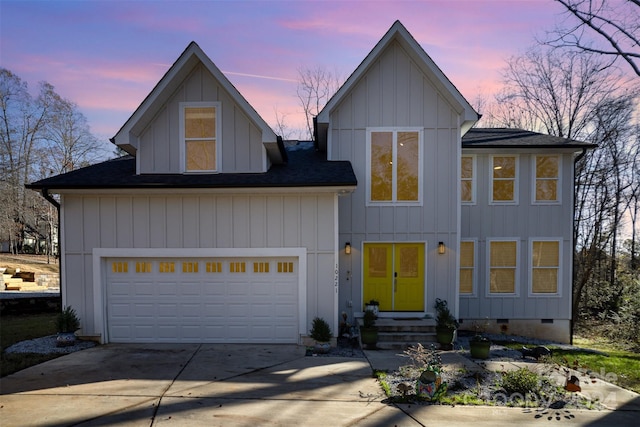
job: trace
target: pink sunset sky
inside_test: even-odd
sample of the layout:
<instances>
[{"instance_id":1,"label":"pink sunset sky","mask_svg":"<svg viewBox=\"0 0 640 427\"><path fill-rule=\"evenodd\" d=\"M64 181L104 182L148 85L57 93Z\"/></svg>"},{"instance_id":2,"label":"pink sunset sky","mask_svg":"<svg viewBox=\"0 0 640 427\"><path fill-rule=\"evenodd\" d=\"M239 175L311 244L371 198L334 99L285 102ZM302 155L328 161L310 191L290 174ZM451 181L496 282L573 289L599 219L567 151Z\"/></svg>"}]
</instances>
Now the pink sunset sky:
<instances>
[{"instance_id":1,"label":"pink sunset sky","mask_svg":"<svg viewBox=\"0 0 640 427\"><path fill-rule=\"evenodd\" d=\"M7 68L28 83L33 94L40 80L53 84L60 95L75 102L88 120L93 134L105 141L115 134L191 41L196 42L270 125L275 126L276 109L290 127L303 127L303 115L296 96L298 69L321 66L346 78L353 71L396 20L400 20L465 97L472 103L479 94L489 98L500 85L500 71L508 57L520 53L565 17L560 6L552 0L338 1L178 1L161 0L85 1L20 1L0 0L0 66Z\"/></svg>"}]
</instances>

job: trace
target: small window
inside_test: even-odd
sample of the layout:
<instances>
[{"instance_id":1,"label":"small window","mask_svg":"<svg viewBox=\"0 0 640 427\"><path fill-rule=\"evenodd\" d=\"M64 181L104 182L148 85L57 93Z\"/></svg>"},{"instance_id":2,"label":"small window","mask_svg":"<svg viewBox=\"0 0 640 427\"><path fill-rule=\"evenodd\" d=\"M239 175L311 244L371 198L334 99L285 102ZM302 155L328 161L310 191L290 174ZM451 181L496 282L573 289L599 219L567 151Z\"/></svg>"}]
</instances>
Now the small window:
<instances>
[{"instance_id":1,"label":"small window","mask_svg":"<svg viewBox=\"0 0 640 427\"><path fill-rule=\"evenodd\" d=\"M533 240L531 243L531 292L534 294L559 294L560 249L560 240Z\"/></svg>"},{"instance_id":2,"label":"small window","mask_svg":"<svg viewBox=\"0 0 640 427\"><path fill-rule=\"evenodd\" d=\"M246 263L244 262L230 262L230 273L245 273L246 271Z\"/></svg>"},{"instance_id":3,"label":"small window","mask_svg":"<svg viewBox=\"0 0 640 427\"><path fill-rule=\"evenodd\" d=\"M206 272L209 273L221 273L222 271L222 263L220 262L207 262L206 265Z\"/></svg>"},{"instance_id":4,"label":"small window","mask_svg":"<svg viewBox=\"0 0 640 427\"><path fill-rule=\"evenodd\" d=\"M460 241L460 294L474 294L475 261L475 241Z\"/></svg>"},{"instance_id":5,"label":"small window","mask_svg":"<svg viewBox=\"0 0 640 427\"><path fill-rule=\"evenodd\" d=\"M539 155L534 157L534 163L535 177L534 181L535 185L533 193L534 197L533 203L549 203L560 201L559 188L560 156L555 156Z\"/></svg>"},{"instance_id":6,"label":"small window","mask_svg":"<svg viewBox=\"0 0 640 427\"><path fill-rule=\"evenodd\" d=\"M173 262L160 262L159 265L159 272L162 273L174 273L175 271L175 263Z\"/></svg>"},{"instance_id":7,"label":"small window","mask_svg":"<svg viewBox=\"0 0 640 427\"><path fill-rule=\"evenodd\" d=\"M218 171L219 165L219 134L220 112L219 103L181 103L181 136L182 140L183 168L185 172L214 172Z\"/></svg>"},{"instance_id":8,"label":"small window","mask_svg":"<svg viewBox=\"0 0 640 427\"><path fill-rule=\"evenodd\" d=\"M469 204L475 203L475 156L461 156L461 202Z\"/></svg>"},{"instance_id":9,"label":"small window","mask_svg":"<svg viewBox=\"0 0 640 427\"><path fill-rule=\"evenodd\" d=\"M517 171L518 160L517 156L492 156L491 203L518 203L517 194L518 182L517 178L518 170Z\"/></svg>"},{"instance_id":10,"label":"small window","mask_svg":"<svg viewBox=\"0 0 640 427\"><path fill-rule=\"evenodd\" d=\"M253 269L254 273L269 273L269 262L253 262Z\"/></svg>"},{"instance_id":11,"label":"small window","mask_svg":"<svg viewBox=\"0 0 640 427\"><path fill-rule=\"evenodd\" d=\"M496 241L498 240L488 241L489 247L489 293L494 295L505 294L517 294L517 270L518 248L518 242L514 240L510 241L506 240Z\"/></svg>"},{"instance_id":12,"label":"small window","mask_svg":"<svg viewBox=\"0 0 640 427\"><path fill-rule=\"evenodd\" d=\"M293 262L279 262L277 263L278 273L293 273L294 271Z\"/></svg>"},{"instance_id":13,"label":"small window","mask_svg":"<svg viewBox=\"0 0 640 427\"><path fill-rule=\"evenodd\" d=\"M136 273L151 273L152 271L152 266L151 262L136 262Z\"/></svg>"},{"instance_id":14,"label":"small window","mask_svg":"<svg viewBox=\"0 0 640 427\"><path fill-rule=\"evenodd\" d=\"M185 273L198 273L198 262L182 262L182 272Z\"/></svg>"},{"instance_id":15,"label":"small window","mask_svg":"<svg viewBox=\"0 0 640 427\"><path fill-rule=\"evenodd\" d=\"M115 273L127 273L128 271L128 262L113 262L112 265L112 272Z\"/></svg>"},{"instance_id":16,"label":"small window","mask_svg":"<svg viewBox=\"0 0 640 427\"><path fill-rule=\"evenodd\" d=\"M423 129L401 128L367 129L367 174L369 178L369 185L367 189L367 202L371 204L396 204L413 205L421 203L422 159Z\"/></svg>"}]
</instances>

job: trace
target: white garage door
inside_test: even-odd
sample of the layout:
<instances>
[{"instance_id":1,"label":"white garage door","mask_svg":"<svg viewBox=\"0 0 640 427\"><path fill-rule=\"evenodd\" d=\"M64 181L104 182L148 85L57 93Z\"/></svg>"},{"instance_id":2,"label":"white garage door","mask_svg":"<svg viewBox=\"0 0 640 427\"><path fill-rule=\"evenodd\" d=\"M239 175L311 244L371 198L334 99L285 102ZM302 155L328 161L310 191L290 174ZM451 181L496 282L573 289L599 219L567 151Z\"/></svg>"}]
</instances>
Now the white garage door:
<instances>
[{"instance_id":1,"label":"white garage door","mask_svg":"<svg viewBox=\"0 0 640 427\"><path fill-rule=\"evenodd\" d=\"M226 343L296 343L298 339L298 267L296 258L107 258L107 329L110 342L203 342Z\"/></svg>"}]
</instances>

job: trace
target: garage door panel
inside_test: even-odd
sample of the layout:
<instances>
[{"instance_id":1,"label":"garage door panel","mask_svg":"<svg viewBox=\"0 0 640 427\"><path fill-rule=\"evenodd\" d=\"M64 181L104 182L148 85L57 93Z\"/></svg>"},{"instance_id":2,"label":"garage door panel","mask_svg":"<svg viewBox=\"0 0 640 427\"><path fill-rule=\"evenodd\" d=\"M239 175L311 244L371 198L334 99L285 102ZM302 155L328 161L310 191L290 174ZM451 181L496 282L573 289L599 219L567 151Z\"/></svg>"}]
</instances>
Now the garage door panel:
<instances>
[{"instance_id":1,"label":"garage door panel","mask_svg":"<svg viewBox=\"0 0 640 427\"><path fill-rule=\"evenodd\" d=\"M156 287L157 285L157 295L160 296L170 296L168 297L175 296L178 292L178 285L174 282L176 281L170 282L166 282L158 281Z\"/></svg>"},{"instance_id":2,"label":"garage door panel","mask_svg":"<svg viewBox=\"0 0 640 427\"><path fill-rule=\"evenodd\" d=\"M271 342L296 343L298 338L298 292L297 275L290 273L297 270L297 260L293 258L269 258L247 259L202 258L120 259L107 259L107 326L110 342L231 342L236 343L251 342L258 343ZM284 273L277 271L278 260L288 267Z\"/></svg>"}]
</instances>

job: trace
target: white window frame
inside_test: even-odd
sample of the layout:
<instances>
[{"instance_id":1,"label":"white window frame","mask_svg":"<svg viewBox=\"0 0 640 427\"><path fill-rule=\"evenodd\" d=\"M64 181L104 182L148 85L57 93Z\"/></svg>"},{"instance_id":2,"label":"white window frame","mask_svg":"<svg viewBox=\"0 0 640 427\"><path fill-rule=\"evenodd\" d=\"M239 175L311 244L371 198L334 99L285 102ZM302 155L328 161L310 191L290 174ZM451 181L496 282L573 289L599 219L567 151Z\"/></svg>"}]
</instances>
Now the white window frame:
<instances>
[{"instance_id":1,"label":"white window frame","mask_svg":"<svg viewBox=\"0 0 640 427\"><path fill-rule=\"evenodd\" d=\"M476 205L476 200L477 166L477 155L473 154L463 154L460 158L469 157L472 159L472 177L470 178L471 184L471 201L466 201L460 200L461 204L466 205ZM463 179L461 175L460 177L461 184ZM462 197L462 190L460 193L460 197ZM462 168L460 164L461 170L462 172Z\"/></svg>"},{"instance_id":2,"label":"white window frame","mask_svg":"<svg viewBox=\"0 0 640 427\"><path fill-rule=\"evenodd\" d=\"M472 293L462 293L459 288L460 288L460 284L458 284L458 289L460 297L476 297L477 295L478 283L477 279L478 267L478 240L474 238L472 239L461 239L460 242L469 242L473 243L474 249L472 276ZM461 271L463 268L461 265L459 268Z\"/></svg>"},{"instance_id":3,"label":"white window frame","mask_svg":"<svg viewBox=\"0 0 640 427\"><path fill-rule=\"evenodd\" d=\"M519 155L515 154L496 154L490 156L489 186L489 192L488 196L490 205L519 205ZM493 175L494 165L494 159L497 157L513 157L515 160L514 185L514 189L513 200L509 201L495 201L493 198L493 189L494 179Z\"/></svg>"},{"instance_id":4,"label":"white window frame","mask_svg":"<svg viewBox=\"0 0 640 427\"><path fill-rule=\"evenodd\" d=\"M366 206L423 206L423 165L424 129L415 127L372 127L366 129L366 175L367 179L366 192ZM370 184L371 178L371 132L390 132L393 134L392 141L392 159L393 163L392 172L393 179L392 196L392 200L388 201L372 201ZM418 201L396 201L397 193L397 136L398 132L414 132L418 133Z\"/></svg>"},{"instance_id":5,"label":"white window frame","mask_svg":"<svg viewBox=\"0 0 640 427\"><path fill-rule=\"evenodd\" d=\"M208 174L220 172L222 163L221 136L222 113L221 102L181 102L179 105L179 129L180 151L180 172L186 174L200 174L204 173ZM185 127L185 108L207 108L209 107L214 107L216 114L215 118L216 122L215 133L215 142L216 170L201 170L193 171L187 170L186 163L186 150Z\"/></svg>"},{"instance_id":6,"label":"white window frame","mask_svg":"<svg viewBox=\"0 0 640 427\"><path fill-rule=\"evenodd\" d=\"M560 204L562 199L561 188L562 190L562 184L561 180L562 174L562 155L546 154L533 154L531 161L532 175L531 198L531 203L537 205L553 205ZM556 194L556 200L544 200L540 201L536 200L536 186L538 178L537 175L537 156L557 157L558 161L558 170Z\"/></svg>"},{"instance_id":7,"label":"white window frame","mask_svg":"<svg viewBox=\"0 0 640 427\"><path fill-rule=\"evenodd\" d=\"M505 238L491 238L486 240L486 284L485 295L489 298L519 297L520 293L520 274L521 262L520 239L515 237ZM491 242L516 242L516 264L515 268L514 293L497 293L491 292Z\"/></svg>"},{"instance_id":8,"label":"white window frame","mask_svg":"<svg viewBox=\"0 0 640 427\"><path fill-rule=\"evenodd\" d=\"M536 237L534 238L530 238L528 244L528 289L528 296L537 298L552 297L557 298L562 296L562 284L561 280L563 272L562 270L563 262L562 258L563 248L563 240L560 238L548 238ZM556 293L542 293L533 291L533 269L538 267L534 267L533 262L533 246L534 242L558 242L558 255L557 278L557 289Z\"/></svg>"}]
</instances>

